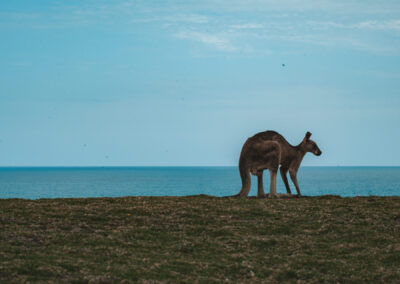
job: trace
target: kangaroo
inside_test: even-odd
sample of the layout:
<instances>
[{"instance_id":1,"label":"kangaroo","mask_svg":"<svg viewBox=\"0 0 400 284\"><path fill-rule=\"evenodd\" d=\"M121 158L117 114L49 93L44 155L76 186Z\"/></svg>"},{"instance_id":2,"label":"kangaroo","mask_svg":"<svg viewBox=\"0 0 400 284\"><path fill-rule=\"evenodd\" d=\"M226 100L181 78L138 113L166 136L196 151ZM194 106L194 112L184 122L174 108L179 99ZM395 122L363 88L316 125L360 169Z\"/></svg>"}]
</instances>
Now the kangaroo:
<instances>
[{"instance_id":1,"label":"kangaroo","mask_svg":"<svg viewBox=\"0 0 400 284\"><path fill-rule=\"evenodd\" d=\"M264 197L263 180L263 169L269 169L271 178L270 185L270 197L277 197L276 188L276 179L277 171L280 164L280 172L288 194L292 194L287 177L287 173L289 170L290 177L296 188L297 196L301 196L300 189L297 180L297 172L304 156L308 151L319 157L322 153L315 141L309 140L312 134L308 131L300 144L296 146L290 145L282 135L274 131L264 131L256 134L248 139L243 146L239 161L239 169L242 182L242 187L240 191L236 196L239 197L247 197L250 190L251 182L250 173L257 176L258 184L258 197Z\"/></svg>"}]
</instances>

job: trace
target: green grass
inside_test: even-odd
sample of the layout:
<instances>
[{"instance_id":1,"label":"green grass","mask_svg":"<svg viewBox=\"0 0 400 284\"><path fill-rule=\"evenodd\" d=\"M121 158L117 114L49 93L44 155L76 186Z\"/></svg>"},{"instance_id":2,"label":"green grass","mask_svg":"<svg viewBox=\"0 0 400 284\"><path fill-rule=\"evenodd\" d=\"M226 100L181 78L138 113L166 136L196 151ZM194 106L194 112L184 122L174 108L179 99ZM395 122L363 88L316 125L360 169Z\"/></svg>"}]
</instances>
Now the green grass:
<instances>
[{"instance_id":1,"label":"green grass","mask_svg":"<svg viewBox=\"0 0 400 284\"><path fill-rule=\"evenodd\" d=\"M137 197L115 198L23 200L16 199L0 200L0 282L67 282L71 283L144 282L202 283L237 282L349 282L353 283L374 282L400 282L400 197L369 197L343 198L332 196L313 197L296 199L241 199L195 196L191 197Z\"/></svg>"}]
</instances>

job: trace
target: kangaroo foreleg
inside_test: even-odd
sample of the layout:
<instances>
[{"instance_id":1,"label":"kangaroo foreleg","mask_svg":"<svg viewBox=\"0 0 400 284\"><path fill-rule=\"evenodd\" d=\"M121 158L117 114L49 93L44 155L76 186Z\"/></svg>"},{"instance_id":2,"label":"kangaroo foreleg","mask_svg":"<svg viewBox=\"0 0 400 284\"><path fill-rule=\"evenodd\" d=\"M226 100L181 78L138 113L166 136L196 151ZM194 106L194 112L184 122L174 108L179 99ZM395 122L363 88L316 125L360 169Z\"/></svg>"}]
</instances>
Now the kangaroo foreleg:
<instances>
[{"instance_id":1,"label":"kangaroo foreleg","mask_svg":"<svg viewBox=\"0 0 400 284\"><path fill-rule=\"evenodd\" d=\"M291 190L289 185L287 177L287 173L288 169L284 167L282 167L281 166L280 171L281 176L286 188L288 194L291 194Z\"/></svg>"},{"instance_id":2,"label":"kangaroo foreleg","mask_svg":"<svg viewBox=\"0 0 400 284\"><path fill-rule=\"evenodd\" d=\"M298 172L289 170L291 179L294 184L295 185L298 196L302 196L301 195L300 189L297 181L297 173Z\"/></svg>"}]
</instances>

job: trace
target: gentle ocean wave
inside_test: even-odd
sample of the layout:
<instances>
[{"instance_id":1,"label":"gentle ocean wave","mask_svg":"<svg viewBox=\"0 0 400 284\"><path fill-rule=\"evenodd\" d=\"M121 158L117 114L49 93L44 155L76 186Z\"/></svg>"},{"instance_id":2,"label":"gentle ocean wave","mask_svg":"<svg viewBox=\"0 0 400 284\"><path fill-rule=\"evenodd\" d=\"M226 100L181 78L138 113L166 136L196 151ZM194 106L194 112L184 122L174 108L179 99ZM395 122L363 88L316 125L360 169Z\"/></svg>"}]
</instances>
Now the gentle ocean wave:
<instances>
[{"instance_id":1,"label":"gentle ocean wave","mask_svg":"<svg viewBox=\"0 0 400 284\"><path fill-rule=\"evenodd\" d=\"M0 198L26 198L30 199L47 198L94 197L145 196L179 196L203 194L219 196L233 195L239 192L241 186L241 182L237 167L89 167L85 168L79 167L53 168L0 168ZM400 196L400 167L302 167L297 174L302 194L312 196L328 194L346 196L363 196L367 195L390 196ZM265 192L269 192L269 173L264 172L264 184ZM278 173L278 192L284 193L285 189L282 181ZM252 187L250 195L256 195L256 178L252 176ZM292 192L296 192L294 187L291 183Z\"/></svg>"}]
</instances>

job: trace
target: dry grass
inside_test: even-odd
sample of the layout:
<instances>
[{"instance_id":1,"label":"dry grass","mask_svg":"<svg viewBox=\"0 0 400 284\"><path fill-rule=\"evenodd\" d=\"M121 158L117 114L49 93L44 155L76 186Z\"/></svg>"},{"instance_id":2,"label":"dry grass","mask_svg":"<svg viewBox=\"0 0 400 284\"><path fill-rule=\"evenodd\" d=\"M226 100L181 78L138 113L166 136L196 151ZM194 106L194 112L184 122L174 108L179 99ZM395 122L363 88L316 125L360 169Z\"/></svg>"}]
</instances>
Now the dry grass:
<instances>
[{"instance_id":1,"label":"dry grass","mask_svg":"<svg viewBox=\"0 0 400 284\"><path fill-rule=\"evenodd\" d=\"M295 199L239 199L196 196L192 197L140 197L84 199L0 200L1 217L0 230L0 282L13 282L43 281L91 283L118 282L235 282L364 282L400 282L400 197L372 197L344 198L329 196Z\"/></svg>"}]
</instances>

